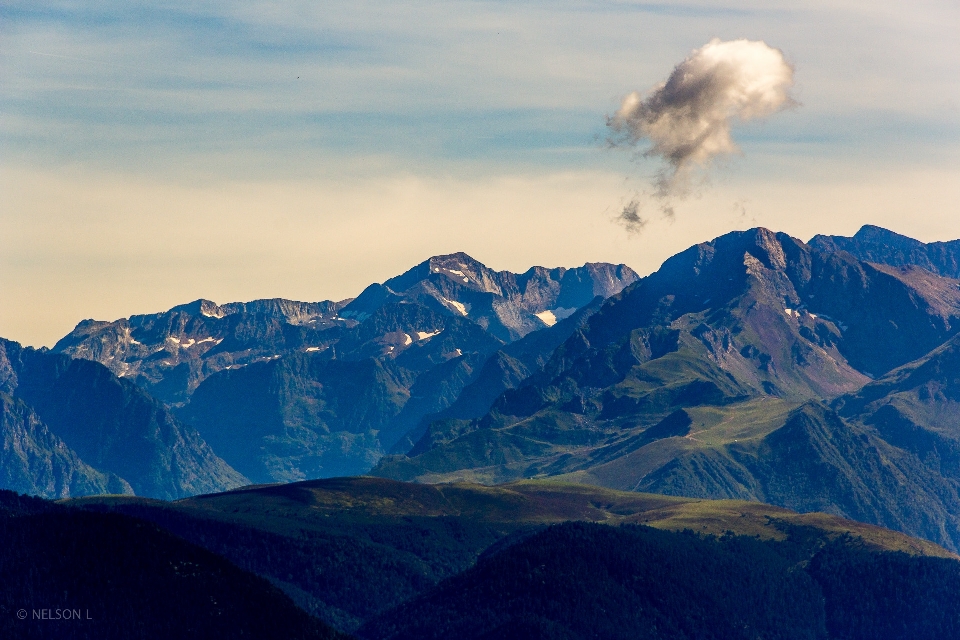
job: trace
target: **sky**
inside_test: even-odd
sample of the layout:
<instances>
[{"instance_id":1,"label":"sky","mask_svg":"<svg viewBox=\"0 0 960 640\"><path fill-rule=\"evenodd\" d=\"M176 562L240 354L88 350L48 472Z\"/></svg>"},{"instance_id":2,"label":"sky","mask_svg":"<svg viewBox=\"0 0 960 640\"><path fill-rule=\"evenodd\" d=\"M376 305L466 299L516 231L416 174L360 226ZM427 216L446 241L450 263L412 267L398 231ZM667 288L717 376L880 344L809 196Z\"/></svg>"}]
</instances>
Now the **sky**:
<instances>
[{"instance_id":1,"label":"sky","mask_svg":"<svg viewBox=\"0 0 960 640\"><path fill-rule=\"evenodd\" d=\"M736 229L764 226L807 240L817 233L852 235L863 224L877 224L925 241L960 239L960 5L954 0L760 0L696 2L567 1L213 2L0 1L0 337L50 347L84 318L105 320L162 310L203 297L221 303L273 297L310 301L347 298L434 255L463 250L492 268L522 271L533 265L575 267L587 261L623 262L646 275L679 250ZM654 205L642 210L646 224L632 233L617 220L624 207L649 188L663 164L638 148L609 145L607 123L631 92L646 96L682 62L713 39L761 41L781 51L793 70L792 107L732 127L738 152L719 159L668 217Z\"/></svg>"}]
</instances>

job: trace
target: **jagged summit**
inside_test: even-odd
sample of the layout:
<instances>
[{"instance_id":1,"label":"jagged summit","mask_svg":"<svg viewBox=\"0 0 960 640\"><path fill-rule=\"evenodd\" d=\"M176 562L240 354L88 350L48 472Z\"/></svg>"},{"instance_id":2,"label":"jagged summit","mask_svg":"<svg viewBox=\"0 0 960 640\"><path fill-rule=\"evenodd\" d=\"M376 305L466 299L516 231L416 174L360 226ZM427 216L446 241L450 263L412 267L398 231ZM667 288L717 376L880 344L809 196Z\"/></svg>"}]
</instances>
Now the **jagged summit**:
<instances>
[{"instance_id":1,"label":"jagged summit","mask_svg":"<svg viewBox=\"0 0 960 640\"><path fill-rule=\"evenodd\" d=\"M533 267L520 274L507 271L494 271L463 252L431 257L402 274L379 284L371 285L341 311L341 316L362 321L382 305L401 301L417 303L442 313L467 317L500 339L509 342L566 317L599 295L605 298L614 295L639 278L628 266L603 263L591 263L575 268L555 268Z\"/></svg>"},{"instance_id":2,"label":"jagged summit","mask_svg":"<svg viewBox=\"0 0 960 640\"><path fill-rule=\"evenodd\" d=\"M853 237L818 235L810 240L810 245L824 251L846 251L860 260L897 267L916 266L941 276L960 279L960 240L926 243L914 239L874 225L864 225Z\"/></svg>"}]
</instances>

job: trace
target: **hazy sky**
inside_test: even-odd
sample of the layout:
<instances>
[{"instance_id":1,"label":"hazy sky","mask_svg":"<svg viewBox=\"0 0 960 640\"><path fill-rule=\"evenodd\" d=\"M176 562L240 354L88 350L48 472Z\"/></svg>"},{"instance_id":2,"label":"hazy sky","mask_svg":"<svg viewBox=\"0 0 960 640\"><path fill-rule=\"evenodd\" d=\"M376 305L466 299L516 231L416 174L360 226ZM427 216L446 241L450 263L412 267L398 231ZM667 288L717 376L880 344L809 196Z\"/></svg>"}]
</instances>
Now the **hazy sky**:
<instances>
[{"instance_id":1,"label":"hazy sky","mask_svg":"<svg viewBox=\"0 0 960 640\"><path fill-rule=\"evenodd\" d=\"M435 254L463 250L495 269L524 270L531 265L574 266L587 261L625 262L645 275L678 250L734 229L763 225L807 239L816 233L852 234L864 223L878 224L926 241L960 238L960 5L954 0L828 0L700 2L406 2L57 2L0 0L0 336L34 345L51 345L83 318L105 319L154 312L201 297L223 302L273 296L309 300L346 298ZM693 51L715 38L761 40L781 50L794 70L796 107L733 129L741 154L723 160L695 196L677 203L672 220L650 208L643 231L631 235L614 220L627 202L650 183L658 163L605 144L607 120L631 91L648 92Z\"/></svg>"}]
</instances>

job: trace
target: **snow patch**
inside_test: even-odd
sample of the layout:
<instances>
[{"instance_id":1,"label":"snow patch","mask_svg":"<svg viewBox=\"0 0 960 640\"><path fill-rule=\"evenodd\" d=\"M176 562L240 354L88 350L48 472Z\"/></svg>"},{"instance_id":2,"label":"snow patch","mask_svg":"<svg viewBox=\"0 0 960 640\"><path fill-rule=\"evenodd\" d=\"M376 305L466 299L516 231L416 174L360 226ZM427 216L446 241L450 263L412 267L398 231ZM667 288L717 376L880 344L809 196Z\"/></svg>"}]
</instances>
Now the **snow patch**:
<instances>
[{"instance_id":1,"label":"snow patch","mask_svg":"<svg viewBox=\"0 0 960 640\"><path fill-rule=\"evenodd\" d=\"M320 351L324 349L324 347L320 346L316 346L314 347L309 347L305 349L305 352L315 352Z\"/></svg>"},{"instance_id":2,"label":"snow patch","mask_svg":"<svg viewBox=\"0 0 960 640\"><path fill-rule=\"evenodd\" d=\"M535 314L542 322L548 326L552 326L556 324L557 319L553 311L549 310L545 310L545 311Z\"/></svg>"},{"instance_id":3,"label":"snow patch","mask_svg":"<svg viewBox=\"0 0 960 640\"><path fill-rule=\"evenodd\" d=\"M462 277L464 276L464 273L462 271L456 270L449 270L449 272Z\"/></svg>"},{"instance_id":4,"label":"snow patch","mask_svg":"<svg viewBox=\"0 0 960 640\"><path fill-rule=\"evenodd\" d=\"M408 345L412 344L413 340L411 336L408 334L404 333L404 346L408 346Z\"/></svg>"},{"instance_id":5,"label":"snow patch","mask_svg":"<svg viewBox=\"0 0 960 640\"><path fill-rule=\"evenodd\" d=\"M131 337L130 344L133 345L142 345L142 343L132 338Z\"/></svg>"},{"instance_id":6,"label":"snow patch","mask_svg":"<svg viewBox=\"0 0 960 640\"><path fill-rule=\"evenodd\" d=\"M418 341L426 340L439 334L442 332L442 329L438 329L431 333L425 332L420 331L416 332L418 337Z\"/></svg>"},{"instance_id":7,"label":"snow patch","mask_svg":"<svg viewBox=\"0 0 960 640\"><path fill-rule=\"evenodd\" d=\"M457 310L461 315L466 316L468 312L465 305L457 301L447 299L441 296L441 300L446 304L451 306Z\"/></svg>"}]
</instances>

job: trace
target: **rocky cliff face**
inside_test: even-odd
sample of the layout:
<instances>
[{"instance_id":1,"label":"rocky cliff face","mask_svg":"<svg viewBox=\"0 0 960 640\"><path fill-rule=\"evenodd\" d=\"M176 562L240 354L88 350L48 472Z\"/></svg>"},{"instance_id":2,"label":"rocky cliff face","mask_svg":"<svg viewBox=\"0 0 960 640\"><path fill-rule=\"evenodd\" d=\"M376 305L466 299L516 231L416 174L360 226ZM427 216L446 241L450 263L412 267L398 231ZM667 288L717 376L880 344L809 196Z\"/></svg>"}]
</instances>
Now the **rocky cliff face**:
<instances>
[{"instance_id":1,"label":"rocky cliff face","mask_svg":"<svg viewBox=\"0 0 960 640\"><path fill-rule=\"evenodd\" d=\"M419 430L424 416L443 413L474 380L487 359L506 344L553 327L593 301L618 292L638 277L627 266L594 263L573 269L535 267L522 274L495 271L460 253L435 257L384 283L371 285L355 299L340 302L304 303L278 299L220 305L203 299L160 313L107 322L85 321L53 348L57 352L102 363L121 378L132 381L176 410L225 459L257 482L285 481L365 472L390 448L408 449L414 443L407 434ZM548 339L542 346L518 348L527 353L524 377L540 366L561 339Z\"/></svg>"}]
</instances>

